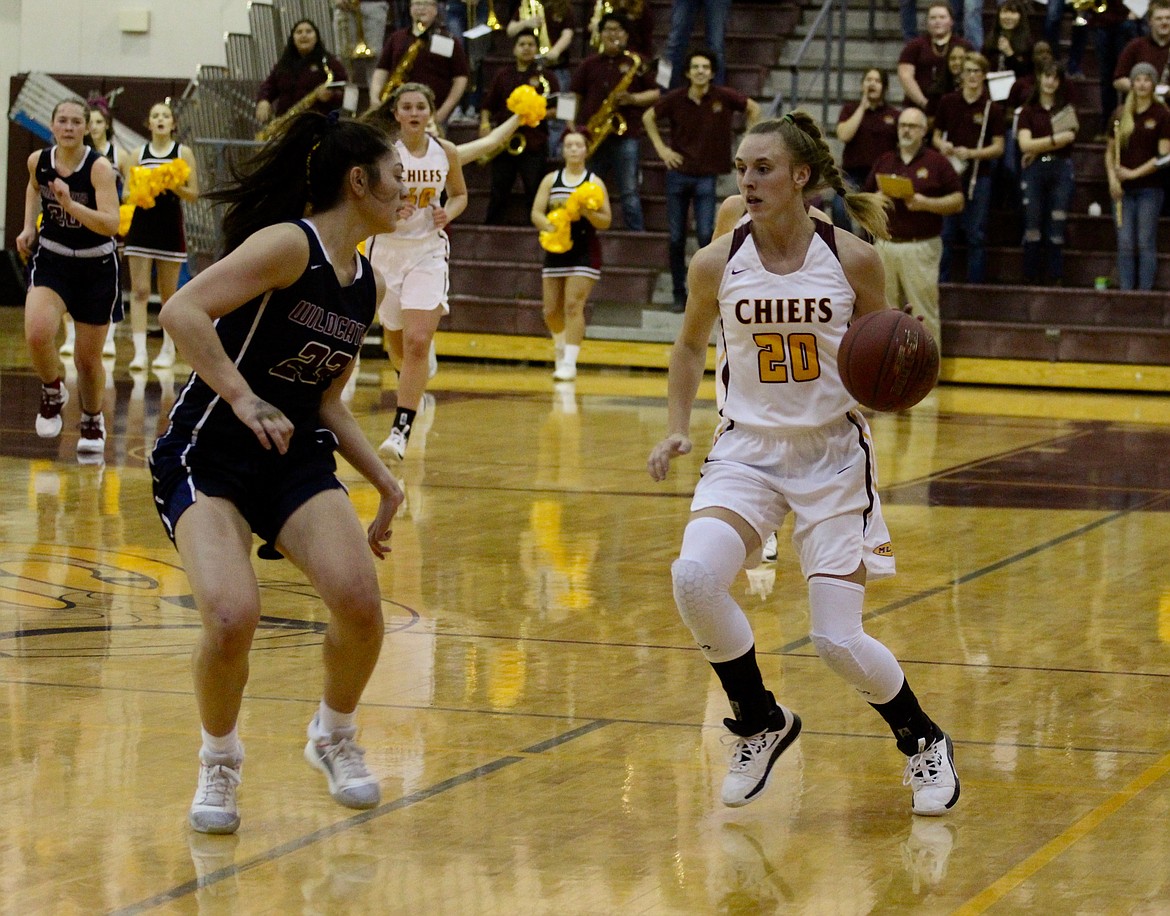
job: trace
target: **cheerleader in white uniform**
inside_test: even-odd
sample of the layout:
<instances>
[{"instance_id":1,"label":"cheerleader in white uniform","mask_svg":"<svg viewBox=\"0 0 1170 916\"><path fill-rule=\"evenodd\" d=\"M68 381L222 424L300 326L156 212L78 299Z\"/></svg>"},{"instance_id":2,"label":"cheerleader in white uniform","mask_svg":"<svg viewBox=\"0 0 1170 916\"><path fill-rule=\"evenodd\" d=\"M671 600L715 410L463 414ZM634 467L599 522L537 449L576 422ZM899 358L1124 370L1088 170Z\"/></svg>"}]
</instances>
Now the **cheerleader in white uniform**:
<instances>
[{"instance_id":1,"label":"cheerleader in white uniform","mask_svg":"<svg viewBox=\"0 0 1170 916\"><path fill-rule=\"evenodd\" d=\"M174 139L175 119L171 107L165 102L152 105L148 120L151 133L150 143L130 154L129 171L137 165L153 169L181 157L191 168L186 185L158 195L152 208L135 208L131 225L126 237L125 254L128 259L131 283L131 321L134 355L130 364L131 369L146 369L147 307L151 290L152 266L157 273L157 285L161 303L165 304L177 289L180 270L187 258L181 206L181 200L191 202L198 198L198 184L194 157L191 150ZM156 368L169 368L175 361L174 343L165 334L163 346L152 365Z\"/></svg>"},{"instance_id":2,"label":"cheerleader in white uniform","mask_svg":"<svg viewBox=\"0 0 1170 916\"><path fill-rule=\"evenodd\" d=\"M450 142L431 136L426 129L436 107L433 92L423 84L407 82L398 87L380 110L389 109L398 125L399 135L395 145L404 166L407 205L394 233L374 235L366 244L366 255L386 279L386 291L378 311L399 375L396 413L391 430L378 449L384 454L401 461L429 378L433 339L441 318L449 312L449 242L444 228L467 208L468 196L457 148Z\"/></svg>"}]
</instances>

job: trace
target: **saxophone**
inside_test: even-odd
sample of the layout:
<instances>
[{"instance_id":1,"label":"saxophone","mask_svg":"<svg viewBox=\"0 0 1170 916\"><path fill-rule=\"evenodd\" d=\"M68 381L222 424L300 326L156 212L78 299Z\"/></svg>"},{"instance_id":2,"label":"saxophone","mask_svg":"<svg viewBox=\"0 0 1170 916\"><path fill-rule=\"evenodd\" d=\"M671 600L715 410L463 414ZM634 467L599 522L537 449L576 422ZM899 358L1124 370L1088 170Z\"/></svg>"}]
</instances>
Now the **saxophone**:
<instances>
[{"instance_id":1,"label":"saxophone","mask_svg":"<svg viewBox=\"0 0 1170 916\"><path fill-rule=\"evenodd\" d=\"M380 101L385 102L397 87L408 81L412 69L418 56L426 42L426 29L423 33L419 34L401 57L388 79L380 95Z\"/></svg>"},{"instance_id":2,"label":"saxophone","mask_svg":"<svg viewBox=\"0 0 1170 916\"><path fill-rule=\"evenodd\" d=\"M642 62L641 56L634 52L627 51L623 53L631 59L631 66L607 96L600 107L588 120L584 129L589 138L587 148L587 157L591 157L603 141L613 132L622 137L629 128L626 120L618 110L617 99L626 92L640 69Z\"/></svg>"},{"instance_id":3,"label":"saxophone","mask_svg":"<svg viewBox=\"0 0 1170 916\"><path fill-rule=\"evenodd\" d=\"M522 21L535 18L541 22L537 30L538 56L543 59L551 49L551 43L544 6L540 0L521 0L516 18Z\"/></svg>"},{"instance_id":4,"label":"saxophone","mask_svg":"<svg viewBox=\"0 0 1170 916\"><path fill-rule=\"evenodd\" d=\"M324 81L316 86L286 111L263 126L256 136L256 140L267 141L281 133L290 122L297 116L306 111L315 104L317 92L324 86L334 82L333 73L329 66L326 58L322 58L321 65L325 77Z\"/></svg>"}]
</instances>

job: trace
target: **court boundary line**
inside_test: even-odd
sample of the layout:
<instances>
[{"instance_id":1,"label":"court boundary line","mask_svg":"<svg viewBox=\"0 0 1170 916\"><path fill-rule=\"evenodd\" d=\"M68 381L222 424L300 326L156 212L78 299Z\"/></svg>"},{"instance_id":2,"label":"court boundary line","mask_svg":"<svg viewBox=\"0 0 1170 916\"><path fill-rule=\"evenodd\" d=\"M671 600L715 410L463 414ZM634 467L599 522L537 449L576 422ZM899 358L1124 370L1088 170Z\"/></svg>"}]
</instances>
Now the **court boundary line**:
<instances>
[{"instance_id":1,"label":"court boundary line","mask_svg":"<svg viewBox=\"0 0 1170 916\"><path fill-rule=\"evenodd\" d=\"M505 756L441 781L433 785L287 841L240 863L236 863L154 895L141 901L112 911L115 916L130 916L176 901L201 889L242 873L268 864L319 842L417 804L526 760L612 724L614 720L596 719L576 728L536 743L512 755Z\"/></svg>"},{"instance_id":2,"label":"court boundary line","mask_svg":"<svg viewBox=\"0 0 1170 916\"><path fill-rule=\"evenodd\" d=\"M1058 858L1076 843L1093 832L1110 817L1167 774L1170 770L1170 754L1167 754L1124 787L1062 831L979 893L969 899L953 912L952 916L977 916L996 904Z\"/></svg>"}]
</instances>

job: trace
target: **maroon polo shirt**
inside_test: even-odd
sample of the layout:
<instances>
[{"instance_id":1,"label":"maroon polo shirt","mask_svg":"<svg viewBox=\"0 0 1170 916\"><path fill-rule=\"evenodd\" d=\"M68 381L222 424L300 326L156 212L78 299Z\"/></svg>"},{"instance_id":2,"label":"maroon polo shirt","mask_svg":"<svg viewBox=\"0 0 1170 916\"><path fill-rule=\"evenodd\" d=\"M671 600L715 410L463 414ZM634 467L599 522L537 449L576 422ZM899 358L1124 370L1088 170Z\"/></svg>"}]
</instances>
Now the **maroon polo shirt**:
<instances>
[{"instance_id":1,"label":"maroon polo shirt","mask_svg":"<svg viewBox=\"0 0 1170 916\"><path fill-rule=\"evenodd\" d=\"M688 96L689 87L681 87L666 93L653 105L656 116L666 121L670 127L670 147L683 156L683 163L677 171L691 176L705 176L725 174L732 169L731 148L733 114L746 110L748 98L743 93L729 87L711 86L697 103Z\"/></svg>"},{"instance_id":2,"label":"maroon polo shirt","mask_svg":"<svg viewBox=\"0 0 1170 916\"><path fill-rule=\"evenodd\" d=\"M1155 101L1143 112L1135 114L1133 131L1127 143L1121 147L1120 164L1127 168L1137 168L1158 155L1158 148L1160 139L1170 139L1170 109ZM1123 189L1130 190L1161 187L1164 179L1162 170L1156 170L1149 175L1123 182ZM1119 106L1111 115L1108 132L1109 137L1114 137L1116 123L1122 118L1123 106Z\"/></svg>"},{"instance_id":3,"label":"maroon polo shirt","mask_svg":"<svg viewBox=\"0 0 1170 916\"><path fill-rule=\"evenodd\" d=\"M963 190L961 181L945 157L936 150L924 145L909 163L904 162L898 150L884 153L875 163L863 190L877 191L877 174L896 175L910 179L915 191L927 197L940 197ZM910 211L902 200L895 200L893 209L890 213L889 227L892 241L915 241L937 237L941 234L943 216L925 211Z\"/></svg>"},{"instance_id":4,"label":"maroon polo shirt","mask_svg":"<svg viewBox=\"0 0 1170 916\"><path fill-rule=\"evenodd\" d=\"M632 59L626 54L611 55L595 54L585 59L574 72L569 90L581 96L581 104L576 116L577 126L584 126L592 115L598 111L605 100L632 66ZM627 122L626 138L635 138L643 135L642 115L645 106L627 105L617 109ZM656 87L653 77L643 70L633 78L627 91L634 93L646 91Z\"/></svg>"},{"instance_id":5,"label":"maroon polo shirt","mask_svg":"<svg viewBox=\"0 0 1170 916\"><path fill-rule=\"evenodd\" d=\"M952 34L948 42L941 49L941 54L936 52L936 47L929 35L921 35L909 41L904 47L898 61L899 65L909 63L914 65L914 76L919 86L928 99L936 94L933 88L941 71L946 69L948 56L952 47L958 45L970 50L972 49L969 42Z\"/></svg>"},{"instance_id":6,"label":"maroon polo shirt","mask_svg":"<svg viewBox=\"0 0 1170 916\"><path fill-rule=\"evenodd\" d=\"M852 139L844 145L842 156L842 168L849 172L867 171L881 154L896 149L898 144L897 119L901 110L884 103L881 107L866 110L856 133ZM855 101L843 104L838 123L846 121L855 113L860 103Z\"/></svg>"},{"instance_id":7,"label":"maroon polo shirt","mask_svg":"<svg viewBox=\"0 0 1170 916\"><path fill-rule=\"evenodd\" d=\"M943 96L937 109L933 130L946 134L947 140L955 145L972 149L989 146L995 137L1003 137L1005 132L1005 120L1002 106L997 102L992 101L988 109L987 104L990 98L986 88L974 102L968 103L960 90ZM992 165L990 160L981 160L976 163L981 175L989 175ZM983 127L985 110L989 121L984 132ZM979 143L981 131L983 135L983 143Z\"/></svg>"},{"instance_id":8,"label":"maroon polo shirt","mask_svg":"<svg viewBox=\"0 0 1170 916\"><path fill-rule=\"evenodd\" d=\"M434 54L430 51L430 40L433 34L447 34L433 26L421 37L425 43L416 58L407 78L408 82L418 82L429 87L434 92L437 107L442 105L450 92L454 79L458 77L469 77L470 71L463 45L458 39L454 39L454 49L450 58ZM416 38L408 27L393 32L386 41L376 67L393 73L396 65Z\"/></svg>"},{"instance_id":9,"label":"maroon polo shirt","mask_svg":"<svg viewBox=\"0 0 1170 916\"><path fill-rule=\"evenodd\" d=\"M1024 105L1020 111L1017 126L1017 133L1025 129L1029 130L1034 140L1047 138L1053 135L1051 119L1053 112L1038 103ZM1073 144L1068 144L1058 149L1050 150L1041 150L1036 156L1056 156L1062 158L1068 158L1072 157Z\"/></svg>"},{"instance_id":10,"label":"maroon polo shirt","mask_svg":"<svg viewBox=\"0 0 1170 916\"><path fill-rule=\"evenodd\" d=\"M1137 63L1144 62L1152 64L1158 74L1165 78L1168 58L1170 58L1170 45L1158 45L1150 36L1143 36L1132 40L1126 44L1121 53L1114 71L1113 79L1128 78L1133 68Z\"/></svg>"},{"instance_id":11,"label":"maroon polo shirt","mask_svg":"<svg viewBox=\"0 0 1170 916\"><path fill-rule=\"evenodd\" d=\"M513 114L507 107L507 102L513 91L523 84L531 85L539 95L546 91L540 81L541 76L547 81L549 95L560 92L559 82L553 73L542 69L534 63L524 72L515 66L504 68L497 72L482 102L483 108L489 112L493 126L499 125ZM547 148L549 130L547 120L534 127L521 126L517 132L525 137L527 151L532 151Z\"/></svg>"},{"instance_id":12,"label":"maroon polo shirt","mask_svg":"<svg viewBox=\"0 0 1170 916\"><path fill-rule=\"evenodd\" d=\"M1016 79L1010 88L1006 103L1007 110L1013 112L1027 102L1036 86L1036 78L1034 74L1027 74Z\"/></svg>"}]
</instances>

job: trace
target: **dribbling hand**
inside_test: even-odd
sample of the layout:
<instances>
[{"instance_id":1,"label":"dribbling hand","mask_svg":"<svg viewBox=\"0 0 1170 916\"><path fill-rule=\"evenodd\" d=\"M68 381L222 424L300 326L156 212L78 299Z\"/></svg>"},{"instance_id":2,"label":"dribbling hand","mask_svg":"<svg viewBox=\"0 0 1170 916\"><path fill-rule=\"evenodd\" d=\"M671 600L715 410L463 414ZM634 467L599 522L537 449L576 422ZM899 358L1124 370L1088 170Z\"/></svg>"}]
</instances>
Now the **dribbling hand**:
<instances>
[{"instance_id":1,"label":"dribbling hand","mask_svg":"<svg viewBox=\"0 0 1170 916\"><path fill-rule=\"evenodd\" d=\"M253 431L264 448L271 449L274 445L280 454L285 454L295 428L292 423L279 409L255 395L239 405L233 404L233 411L240 420Z\"/></svg>"},{"instance_id":2,"label":"dribbling hand","mask_svg":"<svg viewBox=\"0 0 1170 916\"><path fill-rule=\"evenodd\" d=\"M692 449L692 443L688 437L680 434L672 434L661 441L654 447L647 461L647 469L653 480L661 482L666 478L669 468L670 461L677 457L688 454Z\"/></svg>"}]
</instances>

